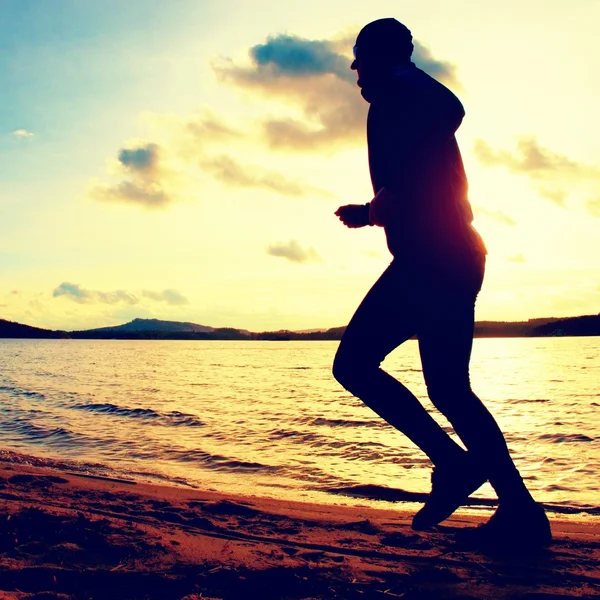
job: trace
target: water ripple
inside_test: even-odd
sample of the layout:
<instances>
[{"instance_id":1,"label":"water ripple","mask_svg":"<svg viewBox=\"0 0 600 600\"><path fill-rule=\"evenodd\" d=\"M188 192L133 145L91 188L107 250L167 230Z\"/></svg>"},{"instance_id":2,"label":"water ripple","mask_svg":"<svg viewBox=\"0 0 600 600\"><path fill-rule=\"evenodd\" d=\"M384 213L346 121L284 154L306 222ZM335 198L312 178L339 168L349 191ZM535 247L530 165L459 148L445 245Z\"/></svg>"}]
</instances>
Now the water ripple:
<instances>
[{"instance_id":1,"label":"water ripple","mask_svg":"<svg viewBox=\"0 0 600 600\"><path fill-rule=\"evenodd\" d=\"M588 442L592 442L596 439L582 434L569 434L551 433L547 433L540 435L538 439L545 440L549 441L553 443L569 443Z\"/></svg>"},{"instance_id":2,"label":"water ripple","mask_svg":"<svg viewBox=\"0 0 600 600\"><path fill-rule=\"evenodd\" d=\"M22 388L18 387L8 386L0 386L0 392L6 392L10 395L15 398L20 397L43 400L47 397L42 393L30 390L26 390Z\"/></svg>"},{"instance_id":3,"label":"water ripple","mask_svg":"<svg viewBox=\"0 0 600 600\"><path fill-rule=\"evenodd\" d=\"M124 417L142 419L150 419L161 425L179 427L177 426L200 427L205 425L196 415L184 413L179 411L161 412L152 409L142 408L131 408L121 407L111 403L90 403L88 404L76 404L71 408L92 412L96 412Z\"/></svg>"}]
</instances>

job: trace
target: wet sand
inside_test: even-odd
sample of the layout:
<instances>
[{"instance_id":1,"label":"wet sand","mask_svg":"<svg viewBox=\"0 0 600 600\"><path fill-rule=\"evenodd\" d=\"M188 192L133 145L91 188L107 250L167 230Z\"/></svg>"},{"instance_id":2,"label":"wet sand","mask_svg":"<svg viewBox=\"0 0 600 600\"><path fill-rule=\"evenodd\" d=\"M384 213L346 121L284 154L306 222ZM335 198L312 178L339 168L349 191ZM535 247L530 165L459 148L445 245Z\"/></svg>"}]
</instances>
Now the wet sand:
<instances>
[{"instance_id":1,"label":"wet sand","mask_svg":"<svg viewBox=\"0 0 600 600\"><path fill-rule=\"evenodd\" d=\"M410 515L402 511L294 502L96 478L37 467L0 463L0 599L128 599L190 600L359 598L448 599L510 599L551 600L600 597L600 521L552 520L555 541L549 548L533 553L515 548L509 552L484 551L463 547L452 538L458 528L477 525L484 518L458 514L434 532L415 532L410 529Z\"/></svg>"}]
</instances>

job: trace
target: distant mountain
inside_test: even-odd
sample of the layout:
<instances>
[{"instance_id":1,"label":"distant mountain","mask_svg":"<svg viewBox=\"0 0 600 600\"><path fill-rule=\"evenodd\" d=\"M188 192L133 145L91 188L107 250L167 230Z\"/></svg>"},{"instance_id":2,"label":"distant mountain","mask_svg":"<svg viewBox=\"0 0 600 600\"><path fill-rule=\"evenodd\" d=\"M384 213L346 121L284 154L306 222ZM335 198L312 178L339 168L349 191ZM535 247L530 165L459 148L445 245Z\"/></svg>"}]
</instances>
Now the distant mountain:
<instances>
[{"instance_id":1,"label":"distant mountain","mask_svg":"<svg viewBox=\"0 0 600 600\"><path fill-rule=\"evenodd\" d=\"M247 331L230 328L218 328L187 322L167 321L156 319L147 319L137 318L123 325L70 332L71 337L79 339L186 339L190 340L213 339L227 340L232 339L249 339L251 334Z\"/></svg>"},{"instance_id":2,"label":"distant mountain","mask_svg":"<svg viewBox=\"0 0 600 600\"><path fill-rule=\"evenodd\" d=\"M198 332L205 333L214 331L216 328L187 322L167 321L155 319L148 319L136 318L131 321L122 325L84 330L86 333L107 332L140 332L149 331L172 332Z\"/></svg>"},{"instance_id":3,"label":"distant mountain","mask_svg":"<svg viewBox=\"0 0 600 600\"><path fill-rule=\"evenodd\" d=\"M36 339L63 338L67 338L70 336L65 332L48 330L21 324L6 320L0 319L0 338L31 338Z\"/></svg>"}]
</instances>

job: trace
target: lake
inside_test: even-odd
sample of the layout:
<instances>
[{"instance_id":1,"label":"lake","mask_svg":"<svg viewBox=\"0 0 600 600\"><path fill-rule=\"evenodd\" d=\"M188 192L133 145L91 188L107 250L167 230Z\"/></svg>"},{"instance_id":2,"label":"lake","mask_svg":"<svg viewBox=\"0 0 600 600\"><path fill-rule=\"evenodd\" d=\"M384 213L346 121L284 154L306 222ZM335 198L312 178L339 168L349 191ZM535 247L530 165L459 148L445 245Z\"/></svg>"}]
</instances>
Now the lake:
<instances>
[{"instance_id":1,"label":"lake","mask_svg":"<svg viewBox=\"0 0 600 600\"><path fill-rule=\"evenodd\" d=\"M420 451L344 389L331 376L331 363L339 342L43 340L0 340L0 459L51 465L87 473L302 500L358 502L337 492L365 485L373 486L365 503L380 505L388 488L408 492L405 499L429 490L430 463ZM600 455L600 337L475 339L472 362L472 385L501 425L516 463L536 499L553 505L557 511L598 514ZM440 423L444 423L427 399L415 340L408 342L388 357L382 366L408 386L429 408ZM487 483L476 496L495 497Z\"/></svg>"}]
</instances>

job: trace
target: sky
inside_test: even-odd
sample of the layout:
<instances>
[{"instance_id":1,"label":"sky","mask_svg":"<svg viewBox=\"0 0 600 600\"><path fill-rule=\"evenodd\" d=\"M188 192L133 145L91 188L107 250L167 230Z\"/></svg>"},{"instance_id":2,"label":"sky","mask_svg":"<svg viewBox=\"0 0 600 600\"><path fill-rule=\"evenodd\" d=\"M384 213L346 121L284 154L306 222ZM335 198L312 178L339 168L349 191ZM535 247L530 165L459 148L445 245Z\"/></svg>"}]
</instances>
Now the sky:
<instances>
[{"instance_id":1,"label":"sky","mask_svg":"<svg viewBox=\"0 0 600 600\"><path fill-rule=\"evenodd\" d=\"M478 320L507 320L597 314L600 310L600 121L597 117L600 79L592 76L600 56L600 0L506 0L500 4L468 0L372 0L365 2L270 0L130 0L0 0L0 318L45 328L73 330L121 324L138 316L260 331L336 327L347 323L361 299L391 260L381 228L346 229L334 215L337 206L371 200L365 132L367 107L349 67L355 38L362 25L380 17L396 17L411 29L415 43L414 62L456 92L467 112L457 135L469 179L475 222L489 250L485 283L477 303Z\"/></svg>"}]
</instances>

